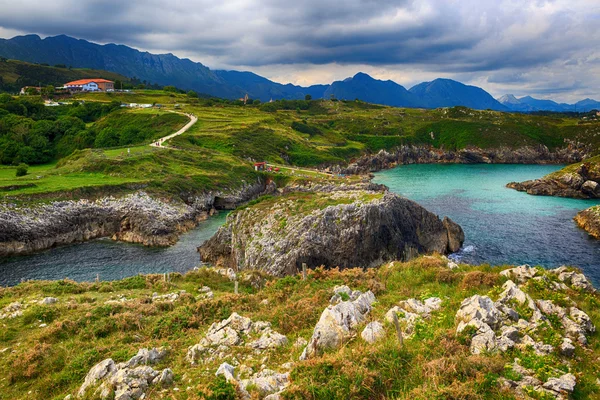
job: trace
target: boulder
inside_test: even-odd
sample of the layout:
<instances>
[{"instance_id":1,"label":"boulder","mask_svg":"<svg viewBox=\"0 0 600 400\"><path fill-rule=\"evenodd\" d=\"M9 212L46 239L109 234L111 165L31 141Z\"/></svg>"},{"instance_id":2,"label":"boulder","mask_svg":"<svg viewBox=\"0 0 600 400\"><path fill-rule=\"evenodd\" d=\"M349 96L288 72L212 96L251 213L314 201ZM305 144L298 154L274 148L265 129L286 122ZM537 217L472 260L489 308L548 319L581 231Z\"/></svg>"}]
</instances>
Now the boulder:
<instances>
[{"instance_id":1,"label":"boulder","mask_svg":"<svg viewBox=\"0 0 600 400\"><path fill-rule=\"evenodd\" d=\"M328 306L323 312L314 329L313 334L308 344L305 348L300 358L302 360L312 357L322 350L336 348L353 335L355 327L359 324L364 321L365 317L371 310L371 306L375 301L375 296L371 291L361 294L355 301L344 301L337 304Z\"/></svg>"},{"instance_id":2,"label":"boulder","mask_svg":"<svg viewBox=\"0 0 600 400\"><path fill-rule=\"evenodd\" d=\"M288 344L288 340L286 336L274 331L270 328L266 328L259 339L255 341L250 343L249 346L254 349L261 350L280 347Z\"/></svg>"},{"instance_id":3,"label":"boulder","mask_svg":"<svg viewBox=\"0 0 600 400\"><path fill-rule=\"evenodd\" d=\"M561 376L557 378L550 378L547 382L542 385L542 387L553 392L557 394L566 394L568 395L574 391L576 384L576 378L573 374L569 373Z\"/></svg>"},{"instance_id":4,"label":"boulder","mask_svg":"<svg viewBox=\"0 0 600 400\"><path fill-rule=\"evenodd\" d=\"M526 264L517 267L505 270L500 273L501 275L515 280L520 283L523 283L530 279L534 277L538 274L538 270Z\"/></svg>"},{"instance_id":5,"label":"boulder","mask_svg":"<svg viewBox=\"0 0 600 400\"><path fill-rule=\"evenodd\" d=\"M371 344L385 337L385 331L383 325L378 321L373 321L368 324L361 333L361 337L367 342Z\"/></svg>"},{"instance_id":6,"label":"boulder","mask_svg":"<svg viewBox=\"0 0 600 400\"><path fill-rule=\"evenodd\" d=\"M117 371L116 365L112 359L105 359L94 366L90 370L86 376L83 383L78 392L78 397L83 397L85 393L88 388L96 386L102 379L113 374Z\"/></svg>"},{"instance_id":7,"label":"boulder","mask_svg":"<svg viewBox=\"0 0 600 400\"><path fill-rule=\"evenodd\" d=\"M461 305L456 315L456 319L464 322L468 322L474 319L483 322L493 329L497 328L501 319L501 315L500 313L490 298L486 296L475 295L464 300Z\"/></svg>"},{"instance_id":8,"label":"boulder","mask_svg":"<svg viewBox=\"0 0 600 400\"><path fill-rule=\"evenodd\" d=\"M236 381L236 379L234 373L234 367L226 362L225 362L220 365L215 374L215 376L223 375L228 382L232 382Z\"/></svg>"},{"instance_id":9,"label":"boulder","mask_svg":"<svg viewBox=\"0 0 600 400\"><path fill-rule=\"evenodd\" d=\"M58 302L58 299L54 297L47 297L40 301L41 304L47 305L54 304Z\"/></svg>"}]
</instances>

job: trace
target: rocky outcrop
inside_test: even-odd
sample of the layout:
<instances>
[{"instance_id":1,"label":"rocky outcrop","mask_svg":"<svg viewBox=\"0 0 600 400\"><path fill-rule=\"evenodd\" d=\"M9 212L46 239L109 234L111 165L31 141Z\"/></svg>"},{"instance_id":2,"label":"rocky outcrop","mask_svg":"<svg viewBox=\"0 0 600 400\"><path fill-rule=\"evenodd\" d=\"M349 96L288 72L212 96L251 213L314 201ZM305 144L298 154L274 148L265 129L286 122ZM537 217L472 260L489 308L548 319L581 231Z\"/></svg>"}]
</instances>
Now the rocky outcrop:
<instances>
[{"instance_id":1,"label":"rocky outcrop","mask_svg":"<svg viewBox=\"0 0 600 400\"><path fill-rule=\"evenodd\" d=\"M245 201L274 190L274 186L259 182L252 185L246 185L242 189L225 193L215 192L189 198L185 200L159 199L141 191L119 198L107 197L95 200L62 201L24 208L13 204L0 204L0 256L29 253L53 247L103 237L111 237L116 240L143 244L149 246L169 246L176 242L180 234L196 226L198 222L204 220L218 208L233 208Z\"/></svg>"},{"instance_id":2,"label":"rocky outcrop","mask_svg":"<svg viewBox=\"0 0 600 400\"><path fill-rule=\"evenodd\" d=\"M588 154L588 150L583 146L569 143L564 148L551 151L545 146L528 146L515 149L504 147L492 149L483 149L475 147L469 147L456 151L439 149L429 146L418 146L408 145L402 146L391 152L383 150L373 155L366 155L346 167L336 168L335 172L346 174L362 174L391 168L397 165L407 164L452 163L472 164L481 163L518 164L572 163L580 161Z\"/></svg>"},{"instance_id":3,"label":"rocky outcrop","mask_svg":"<svg viewBox=\"0 0 600 400\"><path fill-rule=\"evenodd\" d=\"M299 359L304 360L319 355L324 350L337 348L352 337L358 325L363 322L370 311L375 300L374 294L370 291L364 293L360 293L355 300L342 301L334 305L328 306L323 312L314 329L312 336Z\"/></svg>"},{"instance_id":4,"label":"rocky outcrop","mask_svg":"<svg viewBox=\"0 0 600 400\"><path fill-rule=\"evenodd\" d=\"M291 194L273 199L268 199L255 205L235 212L228 216L227 221L212 238L198 248L203 261L238 270L247 269L258 269L277 277L297 273L303 262L312 267L323 265L330 267L376 266L386 261L410 258L420 253L448 253L457 251L464 240L464 234L461 228L448 218L442 220L414 202L391 193L368 191L343 191L328 193Z\"/></svg>"},{"instance_id":5,"label":"rocky outcrop","mask_svg":"<svg viewBox=\"0 0 600 400\"><path fill-rule=\"evenodd\" d=\"M579 227L585 230L592 236L597 239L600 239L600 206L595 206L579 212L574 218Z\"/></svg>"},{"instance_id":6,"label":"rocky outcrop","mask_svg":"<svg viewBox=\"0 0 600 400\"><path fill-rule=\"evenodd\" d=\"M124 400L143 399L148 388L152 385L168 385L172 383L174 378L173 372L168 368L158 371L149 366L158 362L164 358L167 352L164 348L140 349L138 353L127 362L117 364L110 358L102 361L91 368L78 392L78 398L91 394L96 398L112 398L116 400Z\"/></svg>"},{"instance_id":7,"label":"rocky outcrop","mask_svg":"<svg viewBox=\"0 0 600 400\"><path fill-rule=\"evenodd\" d=\"M572 165L539 179L520 182L510 182L506 187L534 195L541 195L578 198L586 199L589 198L600 198L600 158L595 157L579 165Z\"/></svg>"}]
</instances>

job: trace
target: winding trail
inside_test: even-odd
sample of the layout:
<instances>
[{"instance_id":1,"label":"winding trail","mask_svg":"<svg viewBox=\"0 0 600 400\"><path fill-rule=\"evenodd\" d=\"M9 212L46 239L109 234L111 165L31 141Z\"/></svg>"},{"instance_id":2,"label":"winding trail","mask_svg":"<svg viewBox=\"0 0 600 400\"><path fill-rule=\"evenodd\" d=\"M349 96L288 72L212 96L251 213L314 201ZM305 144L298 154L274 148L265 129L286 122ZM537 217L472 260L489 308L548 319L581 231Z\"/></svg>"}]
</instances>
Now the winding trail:
<instances>
[{"instance_id":1,"label":"winding trail","mask_svg":"<svg viewBox=\"0 0 600 400\"><path fill-rule=\"evenodd\" d=\"M150 146L155 147L166 148L168 147L163 145L164 142L184 133L196 123L198 119L195 115L191 114L174 112L174 113L187 116L190 120L188 123L175 133L165 136L150 144ZM173 112L172 110L168 112Z\"/></svg>"}]
</instances>

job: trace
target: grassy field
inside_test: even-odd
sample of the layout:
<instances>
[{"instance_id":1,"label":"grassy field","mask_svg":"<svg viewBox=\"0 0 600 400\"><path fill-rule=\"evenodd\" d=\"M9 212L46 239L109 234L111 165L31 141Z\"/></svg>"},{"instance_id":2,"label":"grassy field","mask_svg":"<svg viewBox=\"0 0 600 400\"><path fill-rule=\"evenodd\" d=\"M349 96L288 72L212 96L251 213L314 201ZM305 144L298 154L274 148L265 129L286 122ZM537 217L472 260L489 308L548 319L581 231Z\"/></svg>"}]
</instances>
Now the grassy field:
<instances>
[{"instance_id":1,"label":"grassy field","mask_svg":"<svg viewBox=\"0 0 600 400\"><path fill-rule=\"evenodd\" d=\"M515 379L516 372L510 367L516 357L538 377L545 379L570 370L577 378L574 400L597 398L600 392L596 378L600 370L600 342L597 334L591 334L587 348L577 346L574 359L566 359L556 351L542 357L529 348L498 353L471 354L465 336L457 335L455 315L463 299L477 293L496 299L506 278L499 274L500 269L487 266L466 266L450 271L439 257L423 257L406 263L394 262L375 269L311 270L305 282L298 275L276 280L253 273L255 287L241 279L239 295L233 294L233 281L208 270L201 270L184 275L172 274L170 283L164 282L162 275L138 276L119 281L81 284L69 281L27 282L12 288L0 289L0 309L15 301L26 305L22 316L3 320L0 332L0 370L5 372L0 382L0 399L62 399L68 394L75 395L88 370L98 362L109 357L118 362L129 360L141 348L168 346L169 354L156 368L171 368L175 375L174 385L166 388L151 387L145 398L192 399L231 399L225 395L215 398L215 372L220 363L235 358L256 372L265 367L282 372L282 364L292 362L291 383L282 396L287 399L515 399L514 392L503 390L499 382L500 377ZM292 345L300 337L308 340L322 311L328 305L334 286L343 284L362 291L373 290L377 299L372 312L358 328L359 333L368 321L384 319L384 314L401 300L436 296L442 298L442 308L416 326L414 336L399 345L392 325L385 323L386 337L370 346L357 335L340 347L307 361L297 361L303 348ZM231 355L193 367L185 358L188 347L198 343L210 325L228 317L233 311L251 319L271 322L274 330L287 336L289 345L255 355L243 346L233 346ZM552 299L557 304L564 304L567 296L589 315L597 327L600 323L600 295L571 290L555 291L533 279L522 288L534 298ZM177 293L181 290L187 291L173 302L152 301L152 294ZM552 341L558 327L528 333ZM198 289L206 284L214 291L214 299L200 299ZM36 304L40 299L53 295L59 301L52 305Z\"/></svg>"},{"instance_id":2,"label":"grassy field","mask_svg":"<svg viewBox=\"0 0 600 400\"><path fill-rule=\"evenodd\" d=\"M199 120L188 132L169 141L169 145L178 149L153 151L142 146L131 146L131 154L127 154L127 147L80 153L94 155L87 160L72 156L62 160L58 166L43 166L22 178L10 178L11 168L0 171L0 187L29 185L9 191L0 189L0 194L12 196L56 192L94 186L111 186L145 182L157 187L165 186L164 182L187 182L186 189L195 185L197 191L241 181L252 174L252 162L267 161L279 167L282 173L297 178L326 178L313 167L348 163L363 154L408 144L425 145L454 150L470 146L489 148L504 146L511 148L543 144L552 149L564 147L566 139L588 144L597 151L600 147L600 123L576 119L470 110L462 107L432 110L392 108L355 101L294 101L242 106L212 100L191 98L187 95L149 90L139 90L134 92L90 93L76 95L79 100L106 102L116 100L126 103L161 103L168 109L181 111L195 114ZM167 115L164 111L136 109L120 111L96 122L92 128L132 126L142 133L153 130L144 143L175 131L185 123L183 115ZM157 125L152 122L157 114L174 121ZM111 143L119 143L121 139L113 139Z\"/></svg>"}]
</instances>

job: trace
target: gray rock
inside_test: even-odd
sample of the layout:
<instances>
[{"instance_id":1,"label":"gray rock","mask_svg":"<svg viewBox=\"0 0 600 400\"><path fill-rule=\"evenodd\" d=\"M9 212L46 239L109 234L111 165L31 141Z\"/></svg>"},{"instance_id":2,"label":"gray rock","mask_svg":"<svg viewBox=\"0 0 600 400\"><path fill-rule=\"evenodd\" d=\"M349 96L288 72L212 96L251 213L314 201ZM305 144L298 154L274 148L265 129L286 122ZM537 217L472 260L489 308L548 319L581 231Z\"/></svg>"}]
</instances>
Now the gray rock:
<instances>
[{"instance_id":1,"label":"gray rock","mask_svg":"<svg viewBox=\"0 0 600 400\"><path fill-rule=\"evenodd\" d=\"M497 347L495 335L493 331L488 331L481 333L474 336L471 341L470 350L472 354L481 354L481 353L494 351Z\"/></svg>"},{"instance_id":2,"label":"gray rock","mask_svg":"<svg viewBox=\"0 0 600 400\"><path fill-rule=\"evenodd\" d=\"M250 347L256 349L261 350L280 347L288 344L288 340L286 336L274 331L270 328L266 328L259 339L249 344Z\"/></svg>"},{"instance_id":3,"label":"gray rock","mask_svg":"<svg viewBox=\"0 0 600 400\"><path fill-rule=\"evenodd\" d=\"M215 376L223 375L228 382L232 382L236 381L235 375L234 374L234 370L235 370L233 366L225 362L219 366L219 367L215 374Z\"/></svg>"},{"instance_id":4,"label":"gray rock","mask_svg":"<svg viewBox=\"0 0 600 400\"><path fill-rule=\"evenodd\" d=\"M48 305L57 303L58 301L58 299L53 297L47 297L40 301L41 305L42 304Z\"/></svg>"},{"instance_id":5,"label":"gray rock","mask_svg":"<svg viewBox=\"0 0 600 400\"><path fill-rule=\"evenodd\" d=\"M361 337L368 343L372 344L381 339L385 337L385 331L383 325L378 321L373 321L368 324L361 333Z\"/></svg>"},{"instance_id":6,"label":"gray rock","mask_svg":"<svg viewBox=\"0 0 600 400\"><path fill-rule=\"evenodd\" d=\"M105 359L94 366L90 370L86 376L83 383L78 392L78 397L83 397L87 389L91 387L95 386L103 379L112 375L117 372L117 367L112 359Z\"/></svg>"},{"instance_id":7,"label":"gray rock","mask_svg":"<svg viewBox=\"0 0 600 400\"><path fill-rule=\"evenodd\" d=\"M137 354L130 359L126 364L127 367L132 368L138 365L154 364L160 361L166 356L168 352L166 348L163 347L159 348L153 348L149 350L145 348L139 350Z\"/></svg>"},{"instance_id":8,"label":"gray rock","mask_svg":"<svg viewBox=\"0 0 600 400\"><path fill-rule=\"evenodd\" d=\"M558 394L569 394L573 392L576 385L576 378L573 374L569 373L563 375L558 378L550 378L547 382L542 385L545 389L549 390Z\"/></svg>"},{"instance_id":9,"label":"gray rock","mask_svg":"<svg viewBox=\"0 0 600 400\"><path fill-rule=\"evenodd\" d=\"M494 330L499 325L501 317L500 313L490 298L486 296L475 295L466 299L462 302L461 306L456 315L456 319L460 321L468 322L474 319L479 320L488 325Z\"/></svg>"},{"instance_id":10,"label":"gray rock","mask_svg":"<svg viewBox=\"0 0 600 400\"><path fill-rule=\"evenodd\" d=\"M571 357L573 356L575 351L575 347L573 344L572 340L568 338L564 338L559 348L561 354L566 357Z\"/></svg>"},{"instance_id":11,"label":"gray rock","mask_svg":"<svg viewBox=\"0 0 600 400\"><path fill-rule=\"evenodd\" d=\"M333 305L328 306L323 312L315 327L311 339L299 359L303 360L311 357L317 354L319 350L337 348L346 340L350 338L354 332L354 328L364 320L366 315L370 312L372 303L375 301L375 297L371 291L362 294L354 301L346 301Z\"/></svg>"},{"instance_id":12,"label":"gray rock","mask_svg":"<svg viewBox=\"0 0 600 400\"><path fill-rule=\"evenodd\" d=\"M351 199L353 203L335 205L305 213L289 213L296 203L286 197L282 197L268 210L263 210L259 207L249 207L229 216L226 223L214 236L198 248L203 261L246 269L258 269L275 276L295 275L303 262L310 267L326 266L333 267L380 266L383 261L406 259L420 253L448 253L457 250L464 239L462 229L450 220L443 221L414 202L390 193L385 193L383 197L364 202L365 191L338 191L331 193L314 195L335 198ZM286 217L286 225L281 228L280 217Z\"/></svg>"},{"instance_id":13,"label":"gray rock","mask_svg":"<svg viewBox=\"0 0 600 400\"><path fill-rule=\"evenodd\" d=\"M534 277L538 274L538 270L526 264L517 267L505 270L499 273L503 276L510 277L508 278L514 279L521 283L523 283L530 279Z\"/></svg>"}]
</instances>

